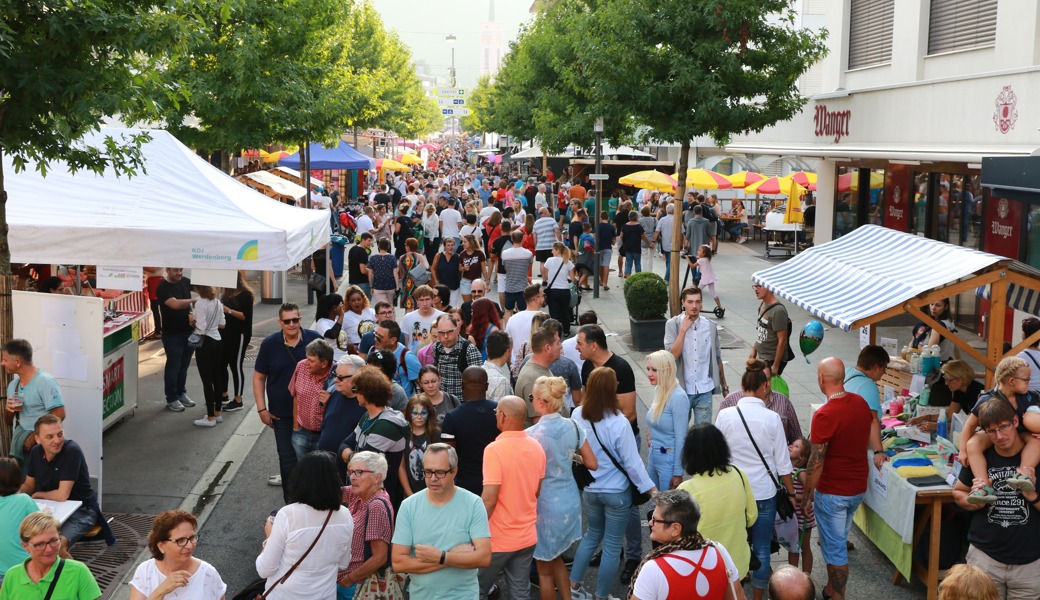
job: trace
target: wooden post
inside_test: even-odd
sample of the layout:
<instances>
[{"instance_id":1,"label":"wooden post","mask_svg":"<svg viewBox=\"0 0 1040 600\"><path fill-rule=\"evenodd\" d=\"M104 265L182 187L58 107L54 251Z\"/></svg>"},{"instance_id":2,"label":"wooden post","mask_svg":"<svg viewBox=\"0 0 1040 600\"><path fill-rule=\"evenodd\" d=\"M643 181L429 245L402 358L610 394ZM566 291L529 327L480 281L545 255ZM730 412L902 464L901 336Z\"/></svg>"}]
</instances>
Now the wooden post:
<instances>
[{"instance_id":1,"label":"wooden post","mask_svg":"<svg viewBox=\"0 0 1040 600\"><path fill-rule=\"evenodd\" d=\"M1003 358L1003 335L1005 326L1007 293L1009 282L1003 277L991 284L990 306L989 317L986 324L987 328L986 335L987 343L986 354L994 366ZM986 390L993 386L994 368L987 368L986 375Z\"/></svg>"}]
</instances>

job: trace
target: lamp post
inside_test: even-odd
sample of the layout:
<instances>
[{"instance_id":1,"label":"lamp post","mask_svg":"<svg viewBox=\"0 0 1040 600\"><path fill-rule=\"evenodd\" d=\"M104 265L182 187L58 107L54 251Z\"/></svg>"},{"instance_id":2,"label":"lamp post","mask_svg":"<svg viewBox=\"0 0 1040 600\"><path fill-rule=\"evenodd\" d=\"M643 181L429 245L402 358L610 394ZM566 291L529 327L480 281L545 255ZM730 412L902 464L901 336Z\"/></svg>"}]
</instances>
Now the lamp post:
<instances>
[{"instance_id":1,"label":"lamp post","mask_svg":"<svg viewBox=\"0 0 1040 600\"><path fill-rule=\"evenodd\" d=\"M595 215L594 220L595 225L593 229L594 243L593 290L593 298L598 300L600 293L600 265L601 259L600 254L601 250L599 240L600 218L602 202L602 181L597 177L601 174L602 164L602 138L604 126L602 117L597 117L594 123L595 142L596 146L595 163L595 172L597 176L596 185L596 200L594 210Z\"/></svg>"},{"instance_id":2,"label":"lamp post","mask_svg":"<svg viewBox=\"0 0 1040 600\"><path fill-rule=\"evenodd\" d=\"M445 37L445 41L451 46L451 64L449 74L450 72L450 87L455 88L457 83L455 64L455 49L454 45L457 40L456 35L450 34ZM455 137L455 129L456 119L455 115L450 115L450 119L452 124L452 136Z\"/></svg>"}]
</instances>

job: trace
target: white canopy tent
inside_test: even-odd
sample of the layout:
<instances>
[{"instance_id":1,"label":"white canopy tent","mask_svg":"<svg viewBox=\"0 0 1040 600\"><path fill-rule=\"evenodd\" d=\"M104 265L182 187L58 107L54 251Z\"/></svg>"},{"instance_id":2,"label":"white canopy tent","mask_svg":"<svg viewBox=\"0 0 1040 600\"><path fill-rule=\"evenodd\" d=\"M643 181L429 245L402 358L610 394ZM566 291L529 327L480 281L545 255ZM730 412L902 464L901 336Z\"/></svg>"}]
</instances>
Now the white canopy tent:
<instances>
[{"instance_id":1,"label":"white canopy tent","mask_svg":"<svg viewBox=\"0 0 1040 600\"><path fill-rule=\"evenodd\" d=\"M258 193L212 166L164 130L150 130L151 141L142 146L145 170L130 178L107 171L101 176L85 170L72 175L63 162L50 163L46 178L31 169L16 174L9 156L4 156L5 187L9 193L7 212L12 262L58 264L91 264L117 266L177 266L202 269L286 270L329 241L329 212L291 207ZM85 137L84 144L103 148L106 135L118 140L142 130L106 128Z\"/></svg>"},{"instance_id":2,"label":"white canopy tent","mask_svg":"<svg viewBox=\"0 0 1040 600\"><path fill-rule=\"evenodd\" d=\"M266 171L254 171L256 172L246 173L240 176L241 179L247 179L260 185L269 188L273 193L290 198L298 203L306 194L307 190L302 186ZM249 182L242 181L249 187Z\"/></svg>"}]
</instances>

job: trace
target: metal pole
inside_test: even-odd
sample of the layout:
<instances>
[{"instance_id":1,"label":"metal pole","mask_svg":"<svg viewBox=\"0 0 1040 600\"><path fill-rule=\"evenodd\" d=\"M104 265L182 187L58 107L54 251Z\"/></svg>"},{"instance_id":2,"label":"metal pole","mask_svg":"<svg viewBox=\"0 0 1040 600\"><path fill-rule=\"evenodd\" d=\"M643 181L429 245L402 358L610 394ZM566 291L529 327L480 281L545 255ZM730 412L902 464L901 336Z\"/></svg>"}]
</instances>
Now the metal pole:
<instances>
[{"instance_id":1,"label":"metal pole","mask_svg":"<svg viewBox=\"0 0 1040 600\"><path fill-rule=\"evenodd\" d=\"M599 241L600 218L602 202L602 180L596 179L596 200L594 210L595 214L594 221L595 225L593 233L594 237L594 254L595 260L593 270L593 298L598 299L600 295L600 265L601 261L600 254L601 250ZM602 143L603 123L602 118L598 118L595 125L596 147L596 155L595 170L597 177L601 174L602 162Z\"/></svg>"}]
</instances>

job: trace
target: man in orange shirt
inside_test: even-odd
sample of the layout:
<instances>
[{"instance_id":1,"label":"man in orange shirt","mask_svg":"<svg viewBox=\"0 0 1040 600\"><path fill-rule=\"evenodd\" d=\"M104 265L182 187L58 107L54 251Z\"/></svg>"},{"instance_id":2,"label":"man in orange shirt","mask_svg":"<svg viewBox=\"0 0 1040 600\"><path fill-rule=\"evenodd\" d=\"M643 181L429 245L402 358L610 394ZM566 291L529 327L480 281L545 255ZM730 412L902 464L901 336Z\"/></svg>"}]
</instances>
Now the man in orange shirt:
<instances>
[{"instance_id":1,"label":"man in orange shirt","mask_svg":"<svg viewBox=\"0 0 1040 600\"><path fill-rule=\"evenodd\" d=\"M497 427L502 433L485 448L483 466L483 484L482 499L487 510L491 535L492 556L490 565L478 572L480 600L485 600L500 572L504 572L510 598L517 600L530 600L530 568L537 539L537 500L545 473L546 458L541 445L522 430L527 413L526 403L520 397L509 395L500 399L496 412Z\"/></svg>"},{"instance_id":2,"label":"man in orange shirt","mask_svg":"<svg viewBox=\"0 0 1040 600\"><path fill-rule=\"evenodd\" d=\"M572 179L572 184L569 189L570 198L584 201L587 196L587 192L586 188L582 186L579 179L576 177Z\"/></svg>"}]
</instances>

